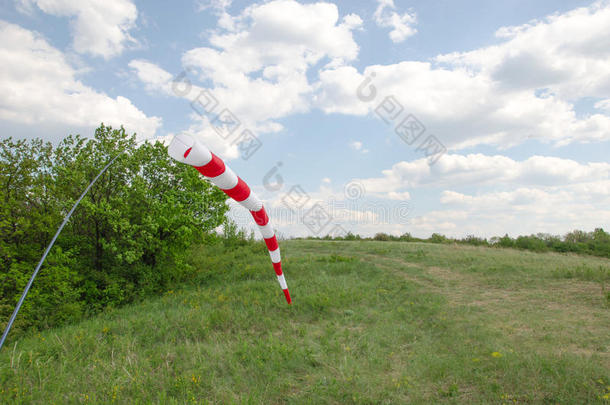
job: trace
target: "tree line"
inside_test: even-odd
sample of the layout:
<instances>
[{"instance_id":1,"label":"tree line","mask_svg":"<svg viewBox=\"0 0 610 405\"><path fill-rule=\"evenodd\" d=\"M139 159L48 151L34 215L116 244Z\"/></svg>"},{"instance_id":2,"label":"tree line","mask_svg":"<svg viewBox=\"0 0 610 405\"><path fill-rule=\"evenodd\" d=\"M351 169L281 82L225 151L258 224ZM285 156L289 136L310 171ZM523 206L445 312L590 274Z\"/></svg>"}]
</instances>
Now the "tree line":
<instances>
[{"instance_id":1,"label":"tree line","mask_svg":"<svg viewBox=\"0 0 610 405\"><path fill-rule=\"evenodd\" d=\"M565 253L569 252L610 258L610 235L601 228L597 228L591 232L576 230L569 232L562 236L543 233L539 233L534 235L511 237L507 234L501 237L483 238L472 235L461 238L451 238L435 232L428 238L420 238L414 237L409 233L405 233L399 236L379 232L372 237L365 237L349 232L345 235L333 237L329 235L322 237L312 237L307 239L344 240L366 240L441 243L453 243L492 247L514 248L542 252L552 251Z\"/></svg>"}]
</instances>

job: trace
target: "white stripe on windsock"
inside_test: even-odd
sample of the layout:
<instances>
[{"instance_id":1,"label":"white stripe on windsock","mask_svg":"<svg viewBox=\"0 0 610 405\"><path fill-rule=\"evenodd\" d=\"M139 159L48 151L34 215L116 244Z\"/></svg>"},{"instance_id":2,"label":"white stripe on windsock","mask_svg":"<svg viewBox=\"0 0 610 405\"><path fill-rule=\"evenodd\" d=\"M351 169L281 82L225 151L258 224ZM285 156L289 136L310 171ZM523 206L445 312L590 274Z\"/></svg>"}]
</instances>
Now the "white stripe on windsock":
<instances>
[{"instance_id":1,"label":"white stripe on windsock","mask_svg":"<svg viewBox=\"0 0 610 405\"><path fill-rule=\"evenodd\" d=\"M281 262L280 248L278 247L276 250L270 251L269 252L271 259L271 260L273 263L277 263Z\"/></svg>"},{"instance_id":2,"label":"white stripe on windsock","mask_svg":"<svg viewBox=\"0 0 610 405\"><path fill-rule=\"evenodd\" d=\"M277 276L279 283L282 289L285 290L288 288L283 274L278 276Z\"/></svg>"},{"instance_id":3,"label":"white stripe on windsock","mask_svg":"<svg viewBox=\"0 0 610 405\"><path fill-rule=\"evenodd\" d=\"M264 239L266 239L270 238L274 236L274 231L271 225L270 221L265 225L263 226L259 226L259 228L260 232Z\"/></svg>"},{"instance_id":4,"label":"white stripe on windsock","mask_svg":"<svg viewBox=\"0 0 610 405\"><path fill-rule=\"evenodd\" d=\"M251 191L249 197L239 203L242 205L242 206L250 211L254 211L254 212L258 211L262 209L263 205L262 201Z\"/></svg>"},{"instance_id":5,"label":"white stripe on windsock","mask_svg":"<svg viewBox=\"0 0 610 405\"><path fill-rule=\"evenodd\" d=\"M228 190L234 188L238 183L238 177L229 167L225 165L225 171L218 176L214 177L208 179L219 188L223 190Z\"/></svg>"}]
</instances>

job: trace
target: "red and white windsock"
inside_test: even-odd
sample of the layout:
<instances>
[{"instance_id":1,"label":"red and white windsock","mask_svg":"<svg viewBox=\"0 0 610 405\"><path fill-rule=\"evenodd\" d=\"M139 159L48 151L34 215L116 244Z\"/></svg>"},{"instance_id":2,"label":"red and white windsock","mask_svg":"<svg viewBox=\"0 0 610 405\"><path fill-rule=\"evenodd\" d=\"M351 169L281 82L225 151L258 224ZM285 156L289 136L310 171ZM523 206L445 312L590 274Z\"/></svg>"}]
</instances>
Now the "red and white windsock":
<instances>
[{"instance_id":1,"label":"red and white windsock","mask_svg":"<svg viewBox=\"0 0 610 405\"><path fill-rule=\"evenodd\" d=\"M178 161L192 166L230 197L249 210L260 231L268 249L275 272L279 283L289 304L291 303L291 297L282 271L280 251L276 237L262 202L250 189L248 185L231 170L219 157L215 155L203 144L189 135L181 134L174 137L168 148L168 152L171 157Z\"/></svg>"}]
</instances>

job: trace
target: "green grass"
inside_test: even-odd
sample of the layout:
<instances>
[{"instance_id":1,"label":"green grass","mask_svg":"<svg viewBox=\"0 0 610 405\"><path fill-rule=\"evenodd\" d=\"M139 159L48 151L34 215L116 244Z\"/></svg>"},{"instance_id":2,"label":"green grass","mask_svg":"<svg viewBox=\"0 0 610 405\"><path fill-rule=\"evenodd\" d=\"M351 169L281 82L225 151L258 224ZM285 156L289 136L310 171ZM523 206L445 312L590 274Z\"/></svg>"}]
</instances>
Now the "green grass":
<instances>
[{"instance_id":1,"label":"green grass","mask_svg":"<svg viewBox=\"0 0 610 405\"><path fill-rule=\"evenodd\" d=\"M291 307L285 303L262 244L225 251L219 246L194 249L192 261L200 270L191 285L144 302L109 312L81 323L14 340L0 352L0 400L7 403L248 403L257 404L298 403L372 404L421 403L560 403L564 404L605 403L610 391L610 317L607 290L610 262L606 259L549 253L541 254L514 250L417 243L377 242L289 241L281 243L286 276L295 303Z\"/></svg>"}]
</instances>

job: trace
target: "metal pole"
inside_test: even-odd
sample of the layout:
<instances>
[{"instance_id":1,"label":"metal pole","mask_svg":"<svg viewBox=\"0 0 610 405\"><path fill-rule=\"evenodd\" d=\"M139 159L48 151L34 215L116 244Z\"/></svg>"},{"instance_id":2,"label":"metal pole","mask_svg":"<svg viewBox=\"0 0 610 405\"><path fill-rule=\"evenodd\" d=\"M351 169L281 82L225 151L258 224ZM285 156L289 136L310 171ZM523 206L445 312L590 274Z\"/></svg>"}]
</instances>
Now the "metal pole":
<instances>
[{"instance_id":1,"label":"metal pole","mask_svg":"<svg viewBox=\"0 0 610 405\"><path fill-rule=\"evenodd\" d=\"M36 276L59 235L69 220L76 208L92 186L98 179L115 161L123 152L121 152L110 161L98 174L86 188L64 219L42 257L38 264L25 289L5 329L0 342L0 350L1 350L7 336L18 313L31 287Z\"/></svg>"}]
</instances>

